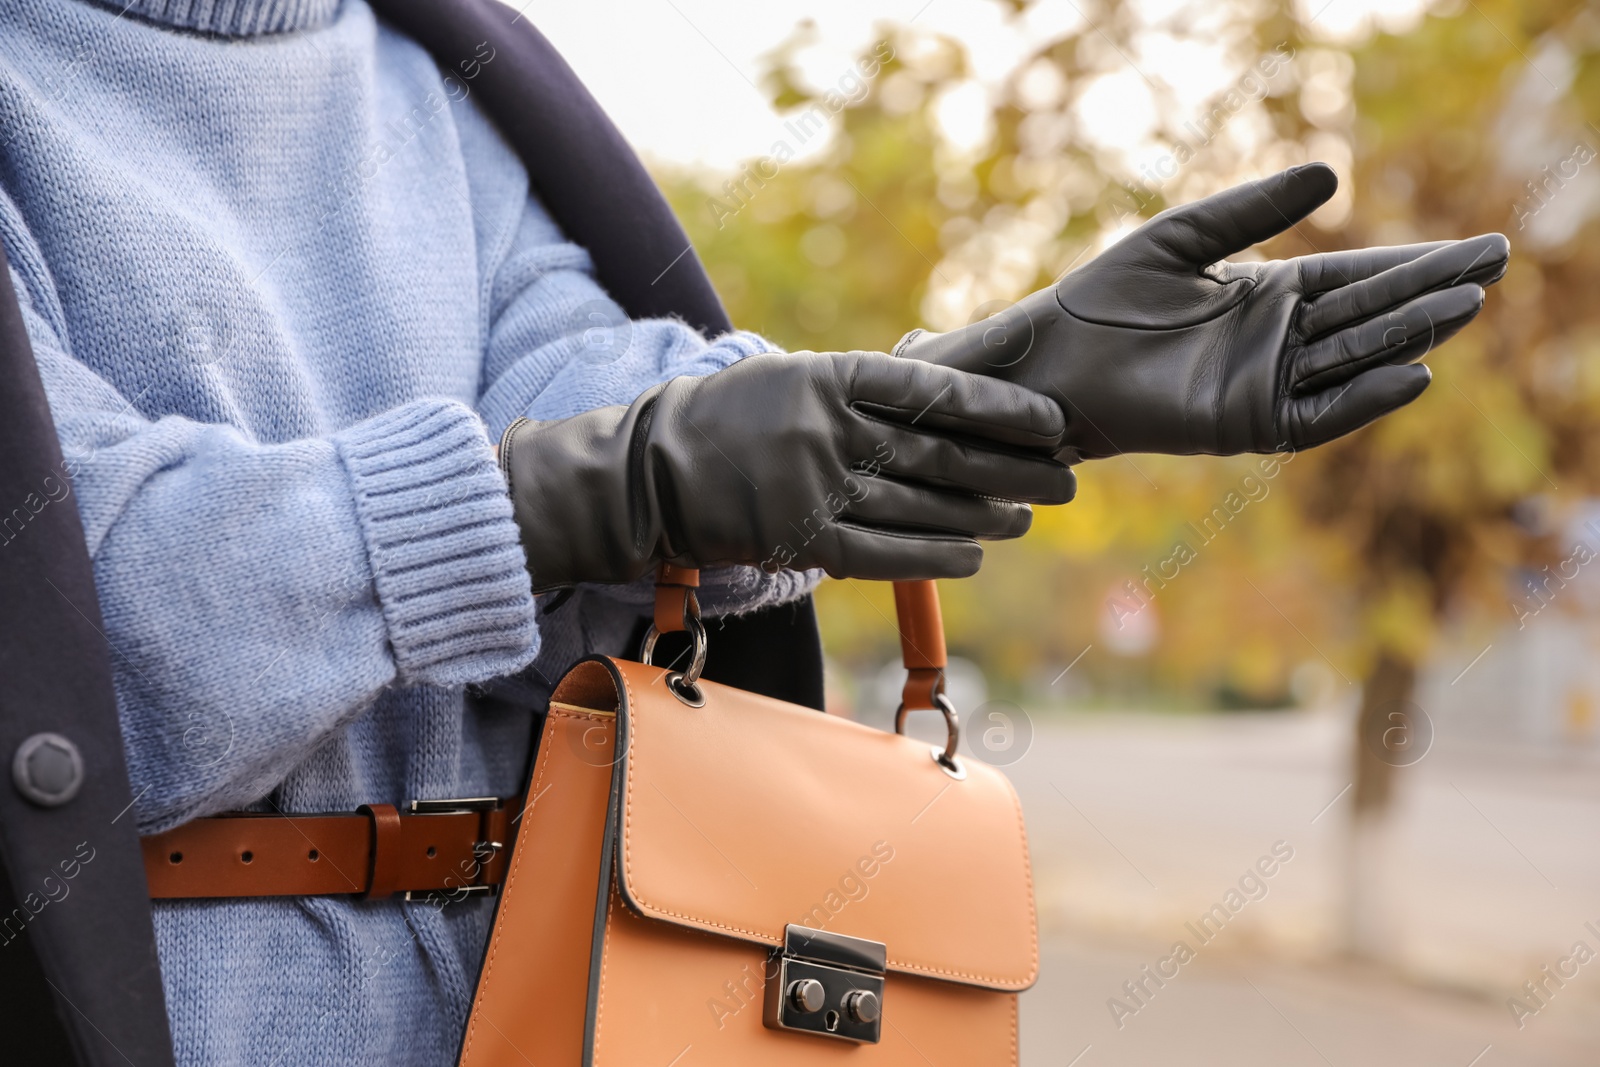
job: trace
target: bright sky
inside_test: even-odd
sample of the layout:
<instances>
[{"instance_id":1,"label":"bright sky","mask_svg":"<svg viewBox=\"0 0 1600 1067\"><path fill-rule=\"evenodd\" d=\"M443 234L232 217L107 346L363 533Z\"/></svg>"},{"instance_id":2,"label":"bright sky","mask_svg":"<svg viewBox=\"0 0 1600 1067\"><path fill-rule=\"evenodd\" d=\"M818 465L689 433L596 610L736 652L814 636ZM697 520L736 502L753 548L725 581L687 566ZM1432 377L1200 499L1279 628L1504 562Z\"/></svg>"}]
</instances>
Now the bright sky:
<instances>
[{"instance_id":1,"label":"bright sky","mask_svg":"<svg viewBox=\"0 0 1600 1067\"><path fill-rule=\"evenodd\" d=\"M883 35L874 26L909 23L963 41L980 82L995 84L1036 46L1077 25L1098 7L1087 0L1039 0L1021 19L1009 20L1001 4L988 0L585 0L569 4L546 0L506 0L525 13L556 44L636 147L655 159L727 169L767 151L782 127L756 85L761 55L782 42L803 19L816 23L817 45L806 53L806 74L819 85L833 85L862 50ZM1317 28L1333 36L1349 36L1377 20L1396 30L1413 20L1427 0L1300 0L1307 17L1315 17ZM1159 40L1141 62L1196 100L1218 88L1214 65L1201 56L1161 53ZM1109 85L1096 106L1103 129L1137 137L1145 121L1143 92L1117 92ZM1148 18L1160 18L1183 5L1172 0L1137 0ZM1131 70L1124 73L1129 83L1142 80Z\"/></svg>"},{"instance_id":2,"label":"bright sky","mask_svg":"<svg viewBox=\"0 0 1600 1067\"><path fill-rule=\"evenodd\" d=\"M984 0L741 0L590 0L565 4L534 0L527 15L558 46L635 146L653 158L725 168L766 152L781 132L781 123L757 87L762 55L780 43L806 18L817 24L817 45L806 52L806 74L821 85L833 85L862 51L883 35L873 30L878 23L908 23L965 40L979 73L997 79L1016 62L1030 40L1043 40L1078 17L1069 2L1049 3L1020 27L1005 22L1000 5Z\"/></svg>"}]
</instances>

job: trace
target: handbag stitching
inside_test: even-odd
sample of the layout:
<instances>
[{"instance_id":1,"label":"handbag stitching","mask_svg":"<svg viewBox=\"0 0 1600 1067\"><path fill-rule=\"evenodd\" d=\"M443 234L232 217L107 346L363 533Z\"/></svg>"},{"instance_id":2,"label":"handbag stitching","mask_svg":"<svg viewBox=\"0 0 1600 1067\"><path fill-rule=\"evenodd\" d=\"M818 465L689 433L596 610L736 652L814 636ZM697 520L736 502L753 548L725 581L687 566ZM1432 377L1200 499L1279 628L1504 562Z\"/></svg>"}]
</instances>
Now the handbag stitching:
<instances>
[{"instance_id":1,"label":"handbag stitching","mask_svg":"<svg viewBox=\"0 0 1600 1067\"><path fill-rule=\"evenodd\" d=\"M594 1041L593 1046L593 1062L598 1063L600 1059L600 1042L603 1019L603 1007L606 988L605 978L608 959L610 934L614 925L616 895L609 887L605 890L609 895L607 910L607 919L601 952L600 981L596 1004Z\"/></svg>"},{"instance_id":2,"label":"handbag stitching","mask_svg":"<svg viewBox=\"0 0 1600 1067\"><path fill-rule=\"evenodd\" d=\"M646 909L658 916L669 916L700 927L712 927L746 936L764 944L774 945L781 943L771 936L736 926L681 913L649 903L637 890L631 876L631 848L627 847L631 836L632 796L634 781L632 769L636 762L629 759L623 825L623 871L630 895L641 909ZM1024 871L1027 888L1027 902L1033 936L1030 952L1030 974L1027 980L1019 984L1016 979L959 971L890 958L887 962L897 969L994 985L1006 989L1020 989L1031 985L1037 972L1037 929L1032 890L1031 872L1025 862ZM629 722L630 752L636 756L639 742L636 716ZM1013 799L1026 855L1026 839L1020 804L1013 790ZM629 708L637 707L626 673L621 672Z\"/></svg>"},{"instance_id":3,"label":"handbag stitching","mask_svg":"<svg viewBox=\"0 0 1600 1067\"><path fill-rule=\"evenodd\" d=\"M616 759L626 761L623 768L626 785L624 792L623 836L626 841L632 810L631 796L632 790L631 760L629 756L637 742L636 721L630 711L637 707L632 688L625 672L616 669L613 664L612 677L621 681L624 699L619 703L618 716L617 743L621 744L626 732L626 748ZM610 935L614 926L615 907L620 891L605 885L600 890L608 894L605 931L602 936L599 983L596 995L594 1032L591 1063L599 1062ZM623 863L627 864L627 852L624 848ZM628 716L626 722L620 721L624 713ZM613 842L607 841L607 847L615 847Z\"/></svg>"},{"instance_id":4,"label":"handbag stitching","mask_svg":"<svg viewBox=\"0 0 1600 1067\"><path fill-rule=\"evenodd\" d=\"M1030 973L1032 980L1036 980L1039 967L1038 944L1038 926L1034 887L1031 874L1031 856L1023 813L1019 797L1013 788L1011 792L1018 823L1019 833L1022 844L1024 860L1023 866L1030 926Z\"/></svg>"},{"instance_id":5,"label":"handbag stitching","mask_svg":"<svg viewBox=\"0 0 1600 1067\"><path fill-rule=\"evenodd\" d=\"M1011 1002L1011 1064L1016 1065L1019 1061L1019 998L1015 993L1010 996Z\"/></svg>"},{"instance_id":6,"label":"handbag stitching","mask_svg":"<svg viewBox=\"0 0 1600 1067\"><path fill-rule=\"evenodd\" d=\"M522 850L514 849L511 865L502 890L501 911L495 918L493 925L494 934L491 940L478 995L479 999L488 993L495 959L505 928L499 920L507 913L511 899L511 890L519 872ZM544 746L537 760L535 772L529 791L530 804L535 803L540 793L538 787L545 777L549 763L551 746ZM470 1021L461 1057L464 1062L470 1053L475 1034L478 1013L474 1011L470 1015ZM580 714L552 708L548 714L568 719L601 720L601 716Z\"/></svg>"}]
</instances>

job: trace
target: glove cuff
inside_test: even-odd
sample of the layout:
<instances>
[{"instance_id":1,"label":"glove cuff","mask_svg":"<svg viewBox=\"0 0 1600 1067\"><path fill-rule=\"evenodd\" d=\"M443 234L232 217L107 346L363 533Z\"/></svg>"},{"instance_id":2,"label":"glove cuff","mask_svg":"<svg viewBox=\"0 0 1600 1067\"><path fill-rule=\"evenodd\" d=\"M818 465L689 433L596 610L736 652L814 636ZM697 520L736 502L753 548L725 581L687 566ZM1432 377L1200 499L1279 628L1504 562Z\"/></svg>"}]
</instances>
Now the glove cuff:
<instances>
[{"instance_id":1,"label":"glove cuff","mask_svg":"<svg viewBox=\"0 0 1600 1067\"><path fill-rule=\"evenodd\" d=\"M585 582L629 582L648 574L660 555L661 529L643 462L653 408L662 386L646 392L633 405L600 408L561 420L539 422L517 418L501 437L500 464L507 483L535 594Z\"/></svg>"}]
</instances>

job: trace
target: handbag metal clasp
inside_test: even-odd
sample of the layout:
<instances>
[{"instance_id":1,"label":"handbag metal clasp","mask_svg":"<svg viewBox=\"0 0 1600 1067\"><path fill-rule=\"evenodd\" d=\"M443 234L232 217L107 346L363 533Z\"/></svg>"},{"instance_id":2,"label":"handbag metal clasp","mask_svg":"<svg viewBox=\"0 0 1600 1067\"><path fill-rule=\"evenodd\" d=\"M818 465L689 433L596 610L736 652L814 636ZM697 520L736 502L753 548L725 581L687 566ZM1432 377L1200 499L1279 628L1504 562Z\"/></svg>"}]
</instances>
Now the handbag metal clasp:
<instances>
[{"instance_id":1,"label":"handbag metal clasp","mask_svg":"<svg viewBox=\"0 0 1600 1067\"><path fill-rule=\"evenodd\" d=\"M768 1028L797 1031L861 1043L876 1043L880 1040L887 947L882 943L791 924L785 928L785 943L781 950L774 949L768 963L763 1022Z\"/></svg>"}]
</instances>

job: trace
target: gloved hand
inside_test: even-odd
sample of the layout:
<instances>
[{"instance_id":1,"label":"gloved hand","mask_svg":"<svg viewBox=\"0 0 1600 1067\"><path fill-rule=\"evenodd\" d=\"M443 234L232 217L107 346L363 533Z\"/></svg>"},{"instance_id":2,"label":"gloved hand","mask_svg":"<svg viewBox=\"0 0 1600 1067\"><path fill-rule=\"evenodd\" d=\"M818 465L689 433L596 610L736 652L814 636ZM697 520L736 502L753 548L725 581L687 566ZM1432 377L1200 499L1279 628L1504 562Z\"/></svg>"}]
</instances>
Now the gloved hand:
<instances>
[{"instance_id":1,"label":"gloved hand","mask_svg":"<svg viewBox=\"0 0 1600 1067\"><path fill-rule=\"evenodd\" d=\"M518 420L503 434L500 450L536 593L578 582L623 582L642 577L661 561L688 566L753 563L770 569L820 567L836 577L899 579L968 576L977 570L983 554L977 540L1019 537L1031 525L1029 503L1066 503L1076 492L1072 470L1049 456L1059 448L1065 420L1055 401L1011 383L875 353L757 355L704 378L680 377L648 391L630 406L608 407L550 423Z\"/></svg>"},{"instance_id":2,"label":"gloved hand","mask_svg":"<svg viewBox=\"0 0 1600 1067\"><path fill-rule=\"evenodd\" d=\"M1432 380L1429 370L1413 363L1467 324L1483 306L1483 288L1503 275L1509 250L1504 236L1319 254L1266 263L1228 263L1224 258L1294 226L1333 195L1338 179L1327 165L1310 163L1159 214L1092 261L998 315L945 335L913 332L896 347L895 354L1015 381L1060 401L1069 421L1061 457L1070 461L1133 452L1228 454L1306 449L1348 433L1415 399Z\"/></svg>"}]
</instances>

